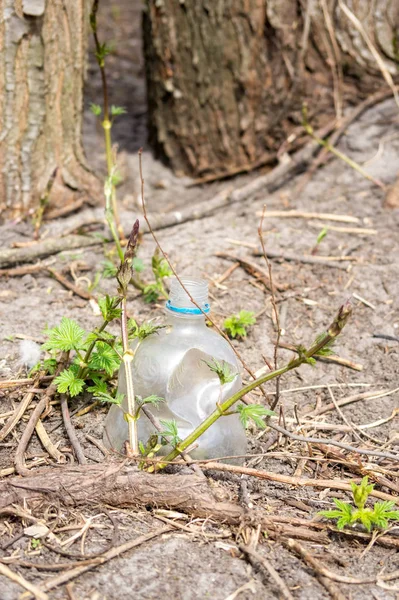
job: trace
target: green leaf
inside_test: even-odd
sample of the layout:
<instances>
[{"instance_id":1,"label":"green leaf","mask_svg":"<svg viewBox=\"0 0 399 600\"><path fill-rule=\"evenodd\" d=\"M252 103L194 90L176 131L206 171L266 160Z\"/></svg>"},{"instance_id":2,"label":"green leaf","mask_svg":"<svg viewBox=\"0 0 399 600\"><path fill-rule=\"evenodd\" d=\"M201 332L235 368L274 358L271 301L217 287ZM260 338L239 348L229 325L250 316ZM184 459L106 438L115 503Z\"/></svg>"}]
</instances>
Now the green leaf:
<instances>
[{"instance_id":1,"label":"green leaf","mask_svg":"<svg viewBox=\"0 0 399 600\"><path fill-rule=\"evenodd\" d=\"M133 270L138 273L142 272L145 268L144 262L140 258L136 257L134 257L132 263Z\"/></svg>"},{"instance_id":2,"label":"green leaf","mask_svg":"<svg viewBox=\"0 0 399 600\"><path fill-rule=\"evenodd\" d=\"M81 346L82 340L85 335L85 331L73 320L65 317L63 317L59 326L46 330L45 332L48 337L48 341L43 344L43 348L49 351L54 350L58 350L66 352L75 349L79 349Z\"/></svg>"},{"instance_id":3,"label":"green leaf","mask_svg":"<svg viewBox=\"0 0 399 600\"><path fill-rule=\"evenodd\" d=\"M151 321L143 323L139 328L137 322L133 319L128 319L128 333L129 339L133 339L137 338L142 340L156 333L160 330L165 328L167 326L163 325L152 324Z\"/></svg>"},{"instance_id":4,"label":"green leaf","mask_svg":"<svg viewBox=\"0 0 399 600\"><path fill-rule=\"evenodd\" d=\"M69 369L65 369L61 372L59 376L54 379L54 384L57 385L57 391L60 393L65 393L69 392L70 396L73 397L79 394L83 389L85 385L85 380L78 378L71 367Z\"/></svg>"},{"instance_id":5,"label":"green leaf","mask_svg":"<svg viewBox=\"0 0 399 600\"><path fill-rule=\"evenodd\" d=\"M221 385L223 385L227 383L231 383L237 377L238 373L230 370L230 364L224 361L218 361L214 358L212 358L212 361L202 361L208 366L210 370L218 375Z\"/></svg>"},{"instance_id":6,"label":"green leaf","mask_svg":"<svg viewBox=\"0 0 399 600\"><path fill-rule=\"evenodd\" d=\"M100 116L102 112L102 108L100 105L93 103L90 104L90 109L92 113L96 116Z\"/></svg>"},{"instance_id":7,"label":"green leaf","mask_svg":"<svg viewBox=\"0 0 399 600\"><path fill-rule=\"evenodd\" d=\"M368 484L368 476L364 476L360 484L357 486L355 482L351 482L351 487L354 501L355 505L359 508L363 508L367 500L369 495L374 488L374 484Z\"/></svg>"},{"instance_id":8,"label":"green leaf","mask_svg":"<svg viewBox=\"0 0 399 600\"><path fill-rule=\"evenodd\" d=\"M152 258L152 268L156 281L160 282L163 278L171 276L173 273L167 261L161 254L157 247Z\"/></svg>"},{"instance_id":9,"label":"green leaf","mask_svg":"<svg viewBox=\"0 0 399 600\"><path fill-rule=\"evenodd\" d=\"M114 116L122 115L127 113L127 111L124 107L112 105L111 108L111 115Z\"/></svg>"},{"instance_id":10,"label":"green leaf","mask_svg":"<svg viewBox=\"0 0 399 600\"><path fill-rule=\"evenodd\" d=\"M105 278L112 278L116 276L118 269L111 260L106 260L102 262L103 267L102 276Z\"/></svg>"},{"instance_id":11,"label":"green leaf","mask_svg":"<svg viewBox=\"0 0 399 600\"><path fill-rule=\"evenodd\" d=\"M88 365L90 369L98 371L104 370L111 377L118 368L119 368L121 360L114 348L112 348L109 344L100 341L96 343L95 350L92 354L89 361Z\"/></svg>"},{"instance_id":12,"label":"green leaf","mask_svg":"<svg viewBox=\"0 0 399 600\"><path fill-rule=\"evenodd\" d=\"M328 228L326 227L324 227L320 232L317 237L316 243L318 244L322 243L321 242L326 236L328 232Z\"/></svg>"},{"instance_id":13,"label":"green leaf","mask_svg":"<svg viewBox=\"0 0 399 600\"><path fill-rule=\"evenodd\" d=\"M256 426L262 429L265 429L266 425L263 418L267 416L272 416L276 414L274 412L258 404L254 404L248 405L240 404L237 406L237 410L240 416L240 420L244 428L247 428L250 419L254 422Z\"/></svg>"},{"instance_id":14,"label":"green leaf","mask_svg":"<svg viewBox=\"0 0 399 600\"><path fill-rule=\"evenodd\" d=\"M111 321L121 316L122 312L120 308L118 308L120 301L118 297L111 297L107 295L104 297L99 299L98 302L104 320Z\"/></svg>"},{"instance_id":15,"label":"green leaf","mask_svg":"<svg viewBox=\"0 0 399 600\"><path fill-rule=\"evenodd\" d=\"M107 403L114 404L120 407L124 398L124 394L116 393L114 397L110 394L106 392L98 392L92 397L97 400L98 400L103 403Z\"/></svg>"},{"instance_id":16,"label":"green leaf","mask_svg":"<svg viewBox=\"0 0 399 600\"><path fill-rule=\"evenodd\" d=\"M87 391L94 394L106 394L108 391L108 383L101 377L97 375L90 373L89 374L87 378L88 380L89 378L93 381L93 385L87 387Z\"/></svg>"},{"instance_id":17,"label":"green leaf","mask_svg":"<svg viewBox=\"0 0 399 600\"><path fill-rule=\"evenodd\" d=\"M248 328L256 323L256 318L254 312L242 310L237 314L232 315L225 319L223 326L231 338L240 337L246 337Z\"/></svg>"},{"instance_id":18,"label":"green leaf","mask_svg":"<svg viewBox=\"0 0 399 600\"><path fill-rule=\"evenodd\" d=\"M157 302L159 297L162 296L162 292L158 283L153 283L145 286L144 291L143 289L144 301L147 303L153 303Z\"/></svg>"},{"instance_id":19,"label":"green leaf","mask_svg":"<svg viewBox=\"0 0 399 600\"><path fill-rule=\"evenodd\" d=\"M143 399L137 397L139 402L141 406L146 404L150 404L158 408L160 403L165 402L165 399L156 395L151 395Z\"/></svg>"},{"instance_id":20,"label":"green leaf","mask_svg":"<svg viewBox=\"0 0 399 600\"><path fill-rule=\"evenodd\" d=\"M160 420L160 424L165 428L157 435L161 436L166 437L171 445L174 447L178 446L181 440L178 434L178 429L176 421L174 419L170 420Z\"/></svg>"},{"instance_id":21,"label":"green leaf","mask_svg":"<svg viewBox=\"0 0 399 600\"><path fill-rule=\"evenodd\" d=\"M38 362L29 372L30 376L40 371L44 371L44 372L49 374L50 375L54 374L57 368L57 364L58 364L56 359L50 358L51 359L46 359L41 362Z\"/></svg>"}]
</instances>

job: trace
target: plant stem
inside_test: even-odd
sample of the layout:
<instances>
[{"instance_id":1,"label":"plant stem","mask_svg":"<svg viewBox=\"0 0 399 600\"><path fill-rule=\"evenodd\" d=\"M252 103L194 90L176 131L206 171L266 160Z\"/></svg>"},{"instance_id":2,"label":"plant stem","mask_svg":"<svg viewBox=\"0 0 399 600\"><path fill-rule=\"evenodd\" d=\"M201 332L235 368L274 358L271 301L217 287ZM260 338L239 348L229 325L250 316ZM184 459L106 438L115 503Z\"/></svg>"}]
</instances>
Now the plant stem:
<instances>
[{"instance_id":1,"label":"plant stem","mask_svg":"<svg viewBox=\"0 0 399 600\"><path fill-rule=\"evenodd\" d=\"M303 120L302 124L307 134L313 139L321 146L345 162L352 168L358 172L364 177L379 187L385 190L386 186L379 180L375 179L373 176L368 173L356 162L333 146L330 142L319 137L315 134L313 128L307 120L306 109L305 107L303 110Z\"/></svg>"},{"instance_id":2,"label":"plant stem","mask_svg":"<svg viewBox=\"0 0 399 600\"><path fill-rule=\"evenodd\" d=\"M210 427L234 405L239 400L246 394L263 384L292 370L309 361L309 359L338 336L349 319L352 309L350 303L348 302L341 307L335 319L332 323L327 331L306 351L298 357L279 369L266 374L251 382L216 408L205 420L170 453L165 458L165 463L172 461L183 451L191 445ZM165 466L163 463L159 463L148 470L159 470Z\"/></svg>"},{"instance_id":3,"label":"plant stem","mask_svg":"<svg viewBox=\"0 0 399 600\"><path fill-rule=\"evenodd\" d=\"M127 318L126 295L122 297L122 306L121 327L123 350L123 361L125 373L127 402L129 415L135 416L136 411L136 405L133 380L132 371L133 352L131 350L129 345L128 334ZM139 454L139 449L137 431L137 424L136 419L129 419L128 422L129 440L129 444L134 455Z\"/></svg>"},{"instance_id":4,"label":"plant stem","mask_svg":"<svg viewBox=\"0 0 399 600\"><path fill-rule=\"evenodd\" d=\"M112 140L111 136L112 120L110 119L109 110L108 88L105 67L105 63L97 33L97 13L99 5L99 0L94 0L90 17L90 22L96 49L96 56L101 75L103 98L103 116L102 125L104 132L108 178L112 175L115 165L112 149ZM120 223L116 198L116 194L115 185L112 184L111 197L112 214L115 228L118 233L118 239L124 239L124 234ZM112 234L115 239L113 231Z\"/></svg>"}]
</instances>

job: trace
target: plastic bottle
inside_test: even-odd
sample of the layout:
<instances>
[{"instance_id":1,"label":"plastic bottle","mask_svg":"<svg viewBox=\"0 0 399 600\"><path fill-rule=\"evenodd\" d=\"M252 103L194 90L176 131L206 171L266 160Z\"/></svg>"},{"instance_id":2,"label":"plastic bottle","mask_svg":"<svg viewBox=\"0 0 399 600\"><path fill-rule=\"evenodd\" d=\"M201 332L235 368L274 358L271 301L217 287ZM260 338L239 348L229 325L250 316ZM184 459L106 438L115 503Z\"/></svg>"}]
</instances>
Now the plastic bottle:
<instances>
[{"instance_id":1,"label":"plastic bottle","mask_svg":"<svg viewBox=\"0 0 399 600\"><path fill-rule=\"evenodd\" d=\"M174 278L171 284L170 297L166 305L166 327L144 339L136 347L132 366L135 394L145 398L151 395L156 395L165 399L157 408L151 405L146 405L157 421L174 419L178 427L179 436L182 440L215 409L217 402L222 402L240 389L242 384L236 356L227 341L215 331L206 326L204 314L191 302L187 294L178 281ZM220 417L197 441L198 447L189 453L194 458L212 458L245 454L247 445L246 434L237 414ZM121 407L113 405L110 409L105 423L104 443L107 447L120 451L128 437L128 427L124 417L127 407L126 396ZM196 302L205 312L209 311L207 283L202 280L182 278L183 284ZM221 385L218 375L205 364L214 360L227 362L231 372L237 375L232 382ZM137 424L139 440L145 445L156 430L150 420L142 412ZM127 392L122 368L119 377L118 392L123 393ZM167 446L161 449L160 454L168 452L171 448Z\"/></svg>"}]
</instances>

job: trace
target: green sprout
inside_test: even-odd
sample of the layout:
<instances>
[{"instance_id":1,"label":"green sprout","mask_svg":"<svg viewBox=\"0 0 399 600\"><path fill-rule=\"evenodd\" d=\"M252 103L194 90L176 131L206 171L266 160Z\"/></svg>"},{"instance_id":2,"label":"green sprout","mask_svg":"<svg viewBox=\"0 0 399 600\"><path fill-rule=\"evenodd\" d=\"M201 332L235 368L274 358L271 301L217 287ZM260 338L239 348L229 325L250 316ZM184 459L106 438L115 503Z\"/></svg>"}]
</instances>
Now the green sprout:
<instances>
[{"instance_id":1,"label":"green sprout","mask_svg":"<svg viewBox=\"0 0 399 600\"><path fill-rule=\"evenodd\" d=\"M178 434L177 422L173 419L171 420L160 420L160 424L165 428L161 431L160 431L158 435L167 439L170 444L173 448L177 447L181 440Z\"/></svg>"},{"instance_id":2,"label":"green sprout","mask_svg":"<svg viewBox=\"0 0 399 600\"><path fill-rule=\"evenodd\" d=\"M143 290L145 303L149 303L156 302L159 297L168 298L168 295L164 286L164 279L171 276L173 273L169 266L169 265L165 258L160 253L157 247L152 258L152 270L155 278L155 282L146 285Z\"/></svg>"},{"instance_id":3,"label":"green sprout","mask_svg":"<svg viewBox=\"0 0 399 600\"><path fill-rule=\"evenodd\" d=\"M351 526L357 523L361 523L369 533L373 527L384 530L388 527L391 521L399 521L399 510L393 510L395 506L395 501L390 501L376 502L372 508L364 508L367 500L374 487L374 484L368 484L368 478L366 475L358 486L355 482L351 482L351 486L354 506L350 503L346 503L333 497L333 501L336 506L335 510L320 511L319 514L327 518L336 520L337 529L342 530L346 526Z\"/></svg>"},{"instance_id":4,"label":"green sprout","mask_svg":"<svg viewBox=\"0 0 399 600\"><path fill-rule=\"evenodd\" d=\"M248 427L249 421L253 421L256 426L261 429L265 429L266 425L264 421L264 417L274 416L276 414L274 412L258 404L253 404L249 405L239 404L237 407L237 411L240 416L240 421L245 429Z\"/></svg>"},{"instance_id":5,"label":"green sprout","mask_svg":"<svg viewBox=\"0 0 399 600\"><path fill-rule=\"evenodd\" d=\"M208 366L210 370L218 375L221 386L227 383L231 383L237 376L237 372L231 371L230 366L227 362L223 361L218 361L214 358L210 361L202 361Z\"/></svg>"},{"instance_id":6,"label":"green sprout","mask_svg":"<svg viewBox=\"0 0 399 600\"><path fill-rule=\"evenodd\" d=\"M254 312L243 310L241 310L238 314L234 314L225 319L223 327L231 338L242 337L240 338L246 337L248 328L256 323L256 318Z\"/></svg>"}]
</instances>

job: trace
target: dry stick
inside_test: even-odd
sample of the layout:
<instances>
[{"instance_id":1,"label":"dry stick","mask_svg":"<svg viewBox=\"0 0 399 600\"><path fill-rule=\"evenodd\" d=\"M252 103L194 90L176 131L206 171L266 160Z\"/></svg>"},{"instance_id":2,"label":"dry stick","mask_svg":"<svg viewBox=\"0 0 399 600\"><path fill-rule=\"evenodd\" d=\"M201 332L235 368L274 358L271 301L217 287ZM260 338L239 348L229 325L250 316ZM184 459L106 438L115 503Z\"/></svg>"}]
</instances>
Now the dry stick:
<instances>
[{"instance_id":1,"label":"dry stick","mask_svg":"<svg viewBox=\"0 0 399 600\"><path fill-rule=\"evenodd\" d=\"M318 479L307 479L293 476L289 476L252 468L213 462L208 462L204 465L204 469L229 472L240 474L244 474L271 481L295 486L304 487L326 488L335 489L351 492L351 486L343 481L331 479L326 480ZM370 495L383 500L393 501L399 506L399 497L390 495L386 493L373 490Z\"/></svg>"},{"instance_id":2,"label":"dry stick","mask_svg":"<svg viewBox=\"0 0 399 600\"><path fill-rule=\"evenodd\" d=\"M351 111L341 122L339 128L331 135L329 140L332 145L336 144L345 132L349 125L354 121L367 109L377 103L387 98L392 94L391 90L381 90L368 97ZM311 165L301 178L296 187L294 193L295 195L299 195L307 184L315 172L326 160L329 155L329 152L327 148L322 148L321 152L316 157Z\"/></svg>"},{"instance_id":3,"label":"dry stick","mask_svg":"<svg viewBox=\"0 0 399 600\"><path fill-rule=\"evenodd\" d=\"M337 262L327 260L323 257L312 256L298 255L287 253L277 252L268 250L268 258L271 259L281 260L289 262L298 262L306 264L316 265L343 270L347 271L347 267ZM254 251L253 254L255 256L262 256L262 253L258 251Z\"/></svg>"},{"instance_id":4,"label":"dry stick","mask_svg":"<svg viewBox=\"0 0 399 600\"><path fill-rule=\"evenodd\" d=\"M282 542L284 546L298 554L308 564L315 570L317 574L337 582L348 584L353 584L358 585L375 583L377 579L377 576L360 579L339 575L333 572L317 560L300 544L292 539L289 539Z\"/></svg>"},{"instance_id":5,"label":"dry stick","mask_svg":"<svg viewBox=\"0 0 399 600\"><path fill-rule=\"evenodd\" d=\"M278 368L278 351L281 333L279 314L277 307L275 291L272 274L271 264L267 256L265 244L263 236L263 230L264 214L266 209L266 205L264 205L262 214L258 230L258 234L261 244L264 258L268 269L271 292L271 300L277 328L277 337L274 346L274 367L276 371ZM276 377L275 397L270 405L270 409L274 410L279 401L280 395L280 377Z\"/></svg>"},{"instance_id":6,"label":"dry stick","mask_svg":"<svg viewBox=\"0 0 399 600\"><path fill-rule=\"evenodd\" d=\"M296 546L293 540L290 539L285 542L283 540L283 545L288 549L295 552L309 565L314 569L317 578L330 595L333 600L347 600L346 596L342 594L335 584L326 577L324 573L324 567L301 546L300 545Z\"/></svg>"},{"instance_id":7,"label":"dry stick","mask_svg":"<svg viewBox=\"0 0 399 600\"><path fill-rule=\"evenodd\" d=\"M59 463L66 463L66 458L64 454L58 450L51 440L47 433L41 420L39 419L36 425L35 429L38 436L43 446L48 453L53 458Z\"/></svg>"},{"instance_id":8,"label":"dry stick","mask_svg":"<svg viewBox=\"0 0 399 600\"><path fill-rule=\"evenodd\" d=\"M342 358L338 356L332 355L328 355L324 356L315 356L314 358L323 362L327 362L334 363L350 368L357 371L363 371L363 366L359 363L355 363L347 359ZM278 341L278 345L282 348L293 351L294 352L298 352L297 348L292 344L287 343Z\"/></svg>"},{"instance_id":9,"label":"dry stick","mask_svg":"<svg viewBox=\"0 0 399 600\"><path fill-rule=\"evenodd\" d=\"M255 278L261 283L269 290L271 290L271 283L269 274L265 271L257 264L241 257L235 256L229 253L223 252L216 252L215 256L238 263L245 271ZM281 284L273 282L274 288L279 291L285 291L289 287L285 284Z\"/></svg>"},{"instance_id":10,"label":"dry stick","mask_svg":"<svg viewBox=\"0 0 399 600\"><path fill-rule=\"evenodd\" d=\"M289 161L283 161L268 173L257 178L240 188L235 189L231 186L215 195L211 200L183 210L162 214L155 214L151 216L152 229L157 230L178 225L187 221L199 219L209 216L217 210L229 205L247 200L260 191L270 191L280 185L289 175L293 175L304 168L319 148L312 140L303 148L291 156ZM16 249L7 249L0 251L0 267L5 267L24 262L28 262L67 250L103 244L105 239L110 242L113 238L107 231L101 239L96 236L70 235L63 238L50 238L37 243L33 247ZM91 224L94 219L98 222L103 222L103 209L86 211L87 218ZM327 135L333 128L333 124L329 124L316 133L321 136ZM79 226L85 225L85 215L79 214Z\"/></svg>"},{"instance_id":11,"label":"dry stick","mask_svg":"<svg viewBox=\"0 0 399 600\"><path fill-rule=\"evenodd\" d=\"M192 304L198 308L205 317L213 326L218 332L226 340L241 363L250 376L255 380L255 375L245 362L240 354L231 342L227 335L223 332L213 319L208 314L204 312L203 308L196 302L186 287L177 273L168 256L161 246L148 218L144 198L144 180L142 170L142 149L139 149L139 166L141 185L142 206L144 218L156 245L167 262L175 277L189 298ZM266 399L267 395L263 390L262 386L258 386Z\"/></svg>"},{"instance_id":12,"label":"dry stick","mask_svg":"<svg viewBox=\"0 0 399 600\"><path fill-rule=\"evenodd\" d=\"M283 434L287 437L298 441L312 444L317 443L329 444L355 453L384 458L391 460L399 461L399 454L395 455L372 450L357 448L332 439L318 438L302 436L289 432L288 430L277 425L269 422L267 426Z\"/></svg>"},{"instance_id":13,"label":"dry stick","mask_svg":"<svg viewBox=\"0 0 399 600\"><path fill-rule=\"evenodd\" d=\"M0 442L4 440L14 428L18 423L26 411L35 395L35 392L28 392L24 397L17 409L3 427L0 432ZM39 373L35 378L30 380L34 388L38 387L41 378Z\"/></svg>"},{"instance_id":14,"label":"dry stick","mask_svg":"<svg viewBox=\"0 0 399 600\"><path fill-rule=\"evenodd\" d=\"M26 476L30 474L30 473L25 464L24 455L25 452L37 423L51 398L56 392L57 387L53 382L46 390L44 395L38 403L31 416L18 444L14 459L15 471L21 475ZM54 378L55 377L60 374L64 368L69 356L68 352L62 352Z\"/></svg>"},{"instance_id":15,"label":"dry stick","mask_svg":"<svg viewBox=\"0 0 399 600\"><path fill-rule=\"evenodd\" d=\"M341 215L330 213L324 213L306 212L295 210L272 210L274 211L256 212L257 216L262 216L263 213L265 218L295 218L312 219L316 219L347 223L359 223L361 219L348 215Z\"/></svg>"},{"instance_id":16,"label":"dry stick","mask_svg":"<svg viewBox=\"0 0 399 600\"><path fill-rule=\"evenodd\" d=\"M75 452L79 464L87 464L87 460L85 456L71 421L68 405L67 394L60 394L61 409L64 425L69 439Z\"/></svg>"},{"instance_id":17,"label":"dry stick","mask_svg":"<svg viewBox=\"0 0 399 600\"><path fill-rule=\"evenodd\" d=\"M399 387L392 390L382 390L378 392L366 392L352 395L337 401L337 405L340 407L344 406L348 404L362 400L373 399L384 397L390 395L399 391ZM301 415L305 417L311 416L312 417L321 415L326 413L335 408L335 404L331 403L317 409Z\"/></svg>"},{"instance_id":18,"label":"dry stick","mask_svg":"<svg viewBox=\"0 0 399 600\"><path fill-rule=\"evenodd\" d=\"M8 567L0 562L0 574L6 577L12 581L18 584L33 594L36 599L41 600L48 600L48 595L36 586L32 584L25 579L20 575L15 573Z\"/></svg>"},{"instance_id":19,"label":"dry stick","mask_svg":"<svg viewBox=\"0 0 399 600\"><path fill-rule=\"evenodd\" d=\"M378 445L381 445L381 440L377 440L377 439L364 432L356 425L352 423L348 420L339 406L331 388L328 386L329 395L336 410L343 421L350 429L353 434L360 442L364 441L362 437L358 432L360 432L363 436L372 441Z\"/></svg>"},{"instance_id":20,"label":"dry stick","mask_svg":"<svg viewBox=\"0 0 399 600\"><path fill-rule=\"evenodd\" d=\"M394 97L396 103L399 109L399 96L391 75L388 70L383 60L372 43L362 24L359 20L351 11L342 0L338 0L339 6L363 38L377 63L379 68L381 71L385 80L389 86Z\"/></svg>"},{"instance_id":21,"label":"dry stick","mask_svg":"<svg viewBox=\"0 0 399 600\"><path fill-rule=\"evenodd\" d=\"M55 588L75 578L97 566L101 565L126 552L152 539L175 529L171 526L166 526L132 540L113 548L99 557L93 559L90 564L78 566L55 577L43 583L42 588L46 592Z\"/></svg>"},{"instance_id":22,"label":"dry stick","mask_svg":"<svg viewBox=\"0 0 399 600\"><path fill-rule=\"evenodd\" d=\"M386 189L385 184L375 178L366 171L356 162L347 155L339 150L334 146L329 141L319 137L314 133L313 128L307 120L305 111L304 110L303 126L307 134L313 139L321 146L339 158L347 164L353 169L361 174L365 178L373 183L377 186L384 190Z\"/></svg>"},{"instance_id":23,"label":"dry stick","mask_svg":"<svg viewBox=\"0 0 399 600\"><path fill-rule=\"evenodd\" d=\"M243 544L239 544L239 548L248 558L251 563L259 563L268 573L277 586L280 592L285 600L294 600L294 599L288 588L286 584L268 560L263 556L254 550L250 547Z\"/></svg>"},{"instance_id":24,"label":"dry stick","mask_svg":"<svg viewBox=\"0 0 399 600\"><path fill-rule=\"evenodd\" d=\"M62 286L71 291L76 295L80 297L85 300L90 300L93 296L88 292L75 285L58 272L52 268L46 266L46 269L54 279L56 279Z\"/></svg>"}]
</instances>

